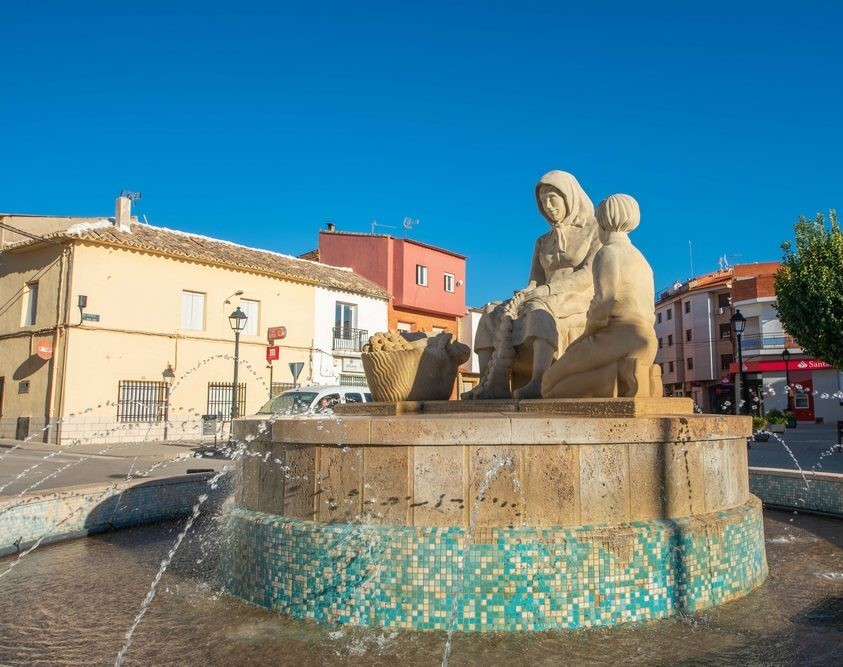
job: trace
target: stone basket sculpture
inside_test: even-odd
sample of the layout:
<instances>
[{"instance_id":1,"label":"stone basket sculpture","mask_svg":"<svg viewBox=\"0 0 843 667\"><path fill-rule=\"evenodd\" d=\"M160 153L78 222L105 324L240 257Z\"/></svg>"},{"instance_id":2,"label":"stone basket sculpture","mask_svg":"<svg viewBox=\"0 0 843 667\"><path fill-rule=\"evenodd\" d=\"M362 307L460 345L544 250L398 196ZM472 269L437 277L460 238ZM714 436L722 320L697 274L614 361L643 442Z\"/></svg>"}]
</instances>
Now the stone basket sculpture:
<instances>
[{"instance_id":1,"label":"stone basket sculpture","mask_svg":"<svg viewBox=\"0 0 843 667\"><path fill-rule=\"evenodd\" d=\"M446 400L450 398L459 367L470 357L470 348L462 343L452 341L452 334L444 333L429 336L425 333L390 332L374 334L364 348L361 357L370 390L376 402L394 402L410 400Z\"/></svg>"}]
</instances>

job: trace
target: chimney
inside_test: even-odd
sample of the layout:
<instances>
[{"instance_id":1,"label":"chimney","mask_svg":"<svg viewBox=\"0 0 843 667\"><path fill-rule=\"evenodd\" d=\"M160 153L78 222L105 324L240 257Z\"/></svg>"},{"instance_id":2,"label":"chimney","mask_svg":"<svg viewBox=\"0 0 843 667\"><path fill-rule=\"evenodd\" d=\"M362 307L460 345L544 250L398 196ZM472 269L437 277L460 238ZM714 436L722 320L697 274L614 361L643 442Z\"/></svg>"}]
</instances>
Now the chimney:
<instances>
[{"instance_id":1,"label":"chimney","mask_svg":"<svg viewBox=\"0 0 843 667\"><path fill-rule=\"evenodd\" d=\"M131 200L125 196L121 196L116 199L115 216L115 225L120 231L127 232L131 232Z\"/></svg>"},{"instance_id":2,"label":"chimney","mask_svg":"<svg viewBox=\"0 0 843 667\"><path fill-rule=\"evenodd\" d=\"M334 232L336 227L335 223L331 222L327 222L326 224L326 228L328 232Z\"/></svg>"}]
</instances>

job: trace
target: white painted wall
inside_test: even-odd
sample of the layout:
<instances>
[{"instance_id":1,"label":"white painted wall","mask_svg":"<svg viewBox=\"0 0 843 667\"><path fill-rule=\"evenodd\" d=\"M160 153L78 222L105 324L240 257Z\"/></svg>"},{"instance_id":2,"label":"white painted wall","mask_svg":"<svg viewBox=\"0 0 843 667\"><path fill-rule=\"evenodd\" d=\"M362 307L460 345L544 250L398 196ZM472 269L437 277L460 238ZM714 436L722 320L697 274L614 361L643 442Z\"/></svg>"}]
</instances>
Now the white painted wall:
<instances>
[{"instance_id":1,"label":"white painted wall","mask_svg":"<svg viewBox=\"0 0 843 667\"><path fill-rule=\"evenodd\" d=\"M335 324L335 308L337 302L357 305L357 317L355 328L368 330L370 336L378 332L388 331L387 301L350 292L320 287L314 289L314 315L312 377L302 379L309 384L329 385L338 383L341 370L341 358L333 356L333 328Z\"/></svg>"}]
</instances>

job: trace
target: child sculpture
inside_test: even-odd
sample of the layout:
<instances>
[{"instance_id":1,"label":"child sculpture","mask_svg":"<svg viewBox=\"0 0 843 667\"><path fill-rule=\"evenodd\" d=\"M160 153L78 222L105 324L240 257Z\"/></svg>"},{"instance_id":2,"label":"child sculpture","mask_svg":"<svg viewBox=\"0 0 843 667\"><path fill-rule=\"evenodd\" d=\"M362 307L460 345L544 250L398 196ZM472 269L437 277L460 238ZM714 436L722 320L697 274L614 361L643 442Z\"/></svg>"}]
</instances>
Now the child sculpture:
<instances>
[{"instance_id":1,"label":"child sculpture","mask_svg":"<svg viewBox=\"0 0 843 667\"><path fill-rule=\"evenodd\" d=\"M639 225L640 211L636 200L629 195L615 194L602 201L596 212L600 238L604 245L598 251L593 261L594 296L587 312L585 331L544 374L542 382L542 397L551 398L633 396L661 396L662 391L659 368L653 365L657 348L654 326L654 283L652 269L640 251L631 244L628 233Z\"/></svg>"}]
</instances>

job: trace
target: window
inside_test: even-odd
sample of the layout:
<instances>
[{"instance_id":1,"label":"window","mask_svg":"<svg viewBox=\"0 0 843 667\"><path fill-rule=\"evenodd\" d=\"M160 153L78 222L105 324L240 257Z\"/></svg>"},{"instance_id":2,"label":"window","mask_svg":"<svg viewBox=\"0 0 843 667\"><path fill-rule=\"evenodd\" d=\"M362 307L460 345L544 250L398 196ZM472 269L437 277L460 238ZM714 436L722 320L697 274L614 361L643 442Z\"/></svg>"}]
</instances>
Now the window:
<instances>
[{"instance_id":1,"label":"window","mask_svg":"<svg viewBox=\"0 0 843 667\"><path fill-rule=\"evenodd\" d=\"M122 380L118 383L117 422L162 422L167 389L164 381Z\"/></svg>"},{"instance_id":2,"label":"window","mask_svg":"<svg viewBox=\"0 0 843 667\"><path fill-rule=\"evenodd\" d=\"M38 282L33 282L25 284L24 293L22 323L23 326L33 325L36 323L37 313L38 289Z\"/></svg>"},{"instance_id":3,"label":"window","mask_svg":"<svg viewBox=\"0 0 843 667\"><path fill-rule=\"evenodd\" d=\"M659 323L659 325L662 321L662 314L663 313L659 312L657 314L657 323Z\"/></svg>"},{"instance_id":4,"label":"window","mask_svg":"<svg viewBox=\"0 0 843 667\"><path fill-rule=\"evenodd\" d=\"M692 341L692 331L691 329L687 329L685 333L686 337L686 341Z\"/></svg>"},{"instance_id":5,"label":"window","mask_svg":"<svg viewBox=\"0 0 843 667\"><path fill-rule=\"evenodd\" d=\"M668 369L669 373L673 373L675 369L674 365L674 361L669 361L668 364Z\"/></svg>"},{"instance_id":6,"label":"window","mask_svg":"<svg viewBox=\"0 0 843 667\"><path fill-rule=\"evenodd\" d=\"M398 321L397 324L397 331L402 332L412 332L412 324L410 323Z\"/></svg>"},{"instance_id":7,"label":"window","mask_svg":"<svg viewBox=\"0 0 843 667\"><path fill-rule=\"evenodd\" d=\"M731 325L728 323L724 324L719 324L719 331L720 339L731 339Z\"/></svg>"},{"instance_id":8,"label":"window","mask_svg":"<svg viewBox=\"0 0 843 667\"><path fill-rule=\"evenodd\" d=\"M420 265L416 265L416 283L421 286L428 286L428 270L426 266Z\"/></svg>"},{"instance_id":9,"label":"window","mask_svg":"<svg viewBox=\"0 0 843 667\"><path fill-rule=\"evenodd\" d=\"M353 304L337 302L335 308L335 326L344 330L349 331L355 327L357 306Z\"/></svg>"},{"instance_id":10,"label":"window","mask_svg":"<svg viewBox=\"0 0 843 667\"><path fill-rule=\"evenodd\" d=\"M205 294L191 291L183 291L182 296L182 316L181 329L190 330L202 331L205 327Z\"/></svg>"},{"instance_id":11,"label":"window","mask_svg":"<svg viewBox=\"0 0 843 667\"><path fill-rule=\"evenodd\" d=\"M689 301L685 301L684 304L684 312L686 313L690 313L691 309L691 302Z\"/></svg>"},{"instance_id":12,"label":"window","mask_svg":"<svg viewBox=\"0 0 843 667\"><path fill-rule=\"evenodd\" d=\"M686 359L686 368L689 370L693 370L694 366L693 359L694 358L690 357Z\"/></svg>"},{"instance_id":13,"label":"window","mask_svg":"<svg viewBox=\"0 0 843 667\"><path fill-rule=\"evenodd\" d=\"M449 273L444 273L444 290L447 292L454 293L454 287L455 283L454 279L454 275Z\"/></svg>"},{"instance_id":14,"label":"window","mask_svg":"<svg viewBox=\"0 0 843 667\"><path fill-rule=\"evenodd\" d=\"M368 339L368 330L360 330L356 328L357 314L357 305L348 303L336 302L335 311L335 324L333 329L334 349L343 349L347 350L360 351Z\"/></svg>"},{"instance_id":15,"label":"window","mask_svg":"<svg viewBox=\"0 0 843 667\"><path fill-rule=\"evenodd\" d=\"M660 337L658 339L658 347L660 350L663 346L663 339L664 338Z\"/></svg>"},{"instance_id":16,"label":"window","mask_svg":"<svg viewBox=\"0 0 843 667\"><path fill-rule=\"evenodd\" d=\"M360 403L364 402L363 398L361 393L351 392L347 392L345 395L346 403Z\"/></svg>"},{"instance_id":17,"label":"window","mask_svg":"<svg viewBox=\"0 0 843 667\"><path fill-rule=\"evenodd\" d=\"M241 299L239 304L242 311L246 314L247 318L245 327L242 333L246 335L250 335L254 336L258 335L259 325L259 302L253 300Z\"/></svg>"},{"instance_id":18,"label":"window","mask_svg":"<svg viewBox=\"0 0 843 667\"><path fill-rule=\"evenodd\" d=\"M733 358L731 354L722 354L720 356L721 370L728 371Z\"/></svg>"},{"instance_id":19,"label":"window","mask_svg":"<svg viewBox=\"0 0 843 667\"><path fill-rule=\"evenodd\" d=\"M726 308L730 307L731 303L730 294L728 293L722 293L718 295L718 308Z\"/></svg>"},{"instance_id":20,"label":"window","mask_svg":"<svg viewBox=\"0 0 843 667\"><path fill-rule=\"evenodd\" d=\"M445 328L436 326L433 326L431 331L432 335L437 335L445 332L446 330Z\"/></svg>"},{"instance_id":21,"label":"window","mask_svg":"<svg viewBox=\"0 0 843 667\"><path fill-rule=\"evenodd\" d=\"M673 335L668 335L668 347L673 346Z\"/></svg>"},{"instance_id":22,"label":"window","mask_svg":"<svg viewBox=\"0 0 843 667\"><path fill-rule=\"evenodd\" d=\"M668 308L666 312L666 318L668 321L672 319L672 308Z\"/></svg>"}]
</instances>

